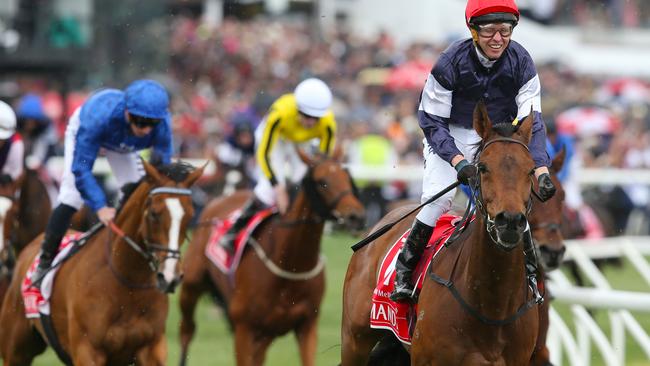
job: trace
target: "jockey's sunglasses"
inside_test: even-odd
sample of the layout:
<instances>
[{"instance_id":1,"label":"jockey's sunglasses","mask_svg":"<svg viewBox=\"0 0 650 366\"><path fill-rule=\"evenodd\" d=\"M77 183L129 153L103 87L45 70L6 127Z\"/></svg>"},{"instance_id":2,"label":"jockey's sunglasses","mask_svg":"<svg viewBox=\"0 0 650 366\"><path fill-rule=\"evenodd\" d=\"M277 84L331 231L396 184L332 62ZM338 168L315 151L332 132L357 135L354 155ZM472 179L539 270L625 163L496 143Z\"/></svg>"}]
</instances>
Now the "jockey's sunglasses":
<instances>
[{"instance_id":1,"label":"jockey's sunglasses","mask_svg":"<svg viewBox=\"0 0 650 366\"><path fill-rule=\"evenodd\" d=\"M132 114L129 113L130 118L130 122L138 128L142 129L150 127L153 128L159 124L160 123L160 119L155 119L143 117Z\"/></svg>"},{"instance_id":2,"label":"jockey's sunglasses","mask_svg":"<svg viewBox=\"0 0 650 366\"><path fill-rule=\"evenodd\" d=\"M512 33L513 29L512 24L508 23L502 23L500 24L492 24L478 25L476 28L479 36L486 38L492 38L498 31L502 37L510 37Z\"/></svg>"}]
</instances>

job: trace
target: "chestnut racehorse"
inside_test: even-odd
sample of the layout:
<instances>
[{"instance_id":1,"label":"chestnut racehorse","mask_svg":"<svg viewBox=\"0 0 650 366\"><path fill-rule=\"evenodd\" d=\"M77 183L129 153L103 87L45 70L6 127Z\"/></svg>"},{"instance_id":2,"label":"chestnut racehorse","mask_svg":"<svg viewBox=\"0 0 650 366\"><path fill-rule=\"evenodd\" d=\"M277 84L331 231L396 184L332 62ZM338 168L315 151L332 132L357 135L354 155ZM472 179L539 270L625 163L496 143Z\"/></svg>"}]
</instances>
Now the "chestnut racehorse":
<instances>
[{"instance_id":1,"label":"chestnut racehorse","mask_svg":"<svg viewBox=\"0 0 650 366\"><path fill-rule=\"evenodd\" d=\"M226 312L233 324L237 365L263 365L267 348L275 338L292 330L296 335L303 365L314 366L317 341L317 324L320 306L324 291L325 277L320 249L325 220L330 218L361 226L364 221L364 209L355 195L350 176L339 163L340 153L339 148L332 157L321 155L310 157L298 149L300 158L308 165L308 170L288 210L284 215L275 216L259 225L249 242L255 244L256 250L247 248L234 275L234 284L230 282L230 278L209 262L204 253L212 227L201 225L195 231L184 262L184 278L181 288L180 303L182 316L180 332L181 348L181 364L185 363L188 353L188 348L196 326L193 317L198 298L214 284L225 300ZM250 196L249 191L237 191L233 195L217 198L208 204L199 219L200 223L223 220L233 211L243 205Z\"/></svg>"},{"instance_id":2,"label":"chestnut racehorse","mask_svg":"<svg viewBox=\"0 0 650 366\"><path fill-rule=\"evenodd\" d=\"M442 250L434 259L427 274L419 297L417 318L410 350L413 365L524 365L529 363L536 342L538 330L538 310L527 284L522 246L522 238L527 225L527 215L531 202L534 163L527 146L530 142L533 122L532 114L517 127L507 124L493 126L489 119L485 105L480 101L474 112L474 128L482 139L476 159L480 172L474 188L478 211L476 218L454 244ZM369 352L386 332L369 327L372 293L377 281L378 267L387 250L408 228L413 215L396 225L383 236L354 253L349 264L344 286L342 326L342 365L367 365ZM376 229L401 217L409 209L400 209L389 214L377 224ZM434 280L434 275L450 282L444 287Z\"/></svg>"},{"instance_id":3,"label":"chestnut racehorse","mask_svg":"<svg viewBox=\"0 0 650 366\"><path fill-rule=\"evenodd\" d=\"M189 188L202 173L203 169L193 170L188 164L178 163L156 168L143 161L146 175L126 196L114 222L87 240L77 253L62 264L56 277L50 302L52 324L62 349L73 365L126 365L134 362L140 365L166 365L165 323L168 311L168 293L180 280L180 245L184 241L186 228L193 212ZM42 323L37 319L26 319L20 285L29 266L38 252L42 236L38 236L21 254L17 262L16 271L0 313L0 352L5 365L30 365L34 357L45 350Z\"/></svg>"}]
</instances>

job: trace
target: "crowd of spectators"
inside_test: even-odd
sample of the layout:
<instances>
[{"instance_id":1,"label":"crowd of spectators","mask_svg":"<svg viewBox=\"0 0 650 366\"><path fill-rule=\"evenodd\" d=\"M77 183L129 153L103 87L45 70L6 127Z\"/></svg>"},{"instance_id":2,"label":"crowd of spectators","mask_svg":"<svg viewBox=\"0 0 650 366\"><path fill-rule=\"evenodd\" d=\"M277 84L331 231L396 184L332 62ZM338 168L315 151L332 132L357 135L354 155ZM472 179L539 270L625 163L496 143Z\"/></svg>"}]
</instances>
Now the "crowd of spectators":
<instances>
[{"instance_id":1,"label":"crowd of spectators","mask_svg":"<svg viewBox=\"0 0 650 366\"><path fill-rule=\"evenodd\" d=\"M215 149L232 128L230 121L235 114L248 113L261 118L275 98L292 90L299 81L310 76L322 77L332 88L335 99L333 108L337 119L339 143L349 148L360 135L373 133L389 140L400 165L420 165L422 136L416 115L419 93L430 68L446 45L421 43L399 45L385 32L372 39L363 38L340 27L316 34L308 21L295 19L279 22L261 18L244 22L228 19L215 27L190 17L177 17L171 26L169 70L166 83L172 94L172 111L174 115L174 136L178 156L189 158L214 158ZM567 65L549 63L537 65L543 89L542 105L545 119L552 120L561 112L576 106L596 105L610 113L621 122L617 130L578 136L578 156L586 167L601 167L650 169L650 115L647 110L650 97L647 80L632 80L637 88L637 93L627 93L623 87L613 88L609 77L577 74ZM388 82L392 73L413 64L429 66L422 71L414 70L416 82L393 85ZM636 206L647 207L650 200L648 186L630 187L629 193ZM418 197L419 181L409 185L398 183L400 191L394 197ZM591 1L567 1L575 6Z\"/></svg>"}]
</instances>

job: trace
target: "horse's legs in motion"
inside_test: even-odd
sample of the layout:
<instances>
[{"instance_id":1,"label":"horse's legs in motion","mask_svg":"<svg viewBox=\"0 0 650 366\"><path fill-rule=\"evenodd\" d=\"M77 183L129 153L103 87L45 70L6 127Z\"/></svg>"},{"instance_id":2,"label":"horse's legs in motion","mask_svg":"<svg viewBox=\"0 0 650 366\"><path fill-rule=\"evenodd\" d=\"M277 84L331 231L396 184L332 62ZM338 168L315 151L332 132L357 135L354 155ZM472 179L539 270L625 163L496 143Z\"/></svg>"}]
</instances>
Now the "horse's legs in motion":
<instances>
[{"instance_id":1,"label":"horse's legs in motion","mask_svg":"<svg viewBox=\"0 0 650 366\"><path fill-rule=\"evenodd\" d=\"M240 366L254 366L263 365L265 358L267 349L272 342L273 338L262 334L246 324L237 324L235 327L235 349L237 365Z\"/></svg>"},{"instance_id":2,"label":"horse's legs in motion","mask_svg":"<svg viewBox=\"0 0 650 366\"><path fill-rule=\"evenodd\" d=\"M189 280L189 282L185 276L180 294L181 319L180 330L181 352L180 364L181 366L185 365L189 350L189 345L195 332L196 326L194 315L197 303L201 295L206 289L202 281L196 282Z\"/></svg>"},{"instance_id":3,"label":"horse's legs in motion","mask_svg":"<svg viewBox=\"0 0 650 366\"><path fill-rule=\"evenodd\" d=\"M167 341L165 336L161 335L159 339L150 346L145 348L138 352L136 358L138 366L165 366L167 358Z\"/></svg>"},{"instance_id":4,"label":"horse's legs in motion","mask_svg":"<svg viewBox=\"0 0 650 366\"><path fill-rule=\"evenodd\" d=\"M296 330L296 335L299 345L302 364L304 366L311 366L315 365L315 357L317 346L317 331L318 319L316 317L305 320Z\"/></svg>"},{"instance_id":5,"label":"horse's legs in motion","mask_svg":"<svg viewBox=\"0 0 650 366\"><path fill-rule=\"evenodd\" d=\"M47 346L45 342L38 332L31 326L29 321L25 316L21 295L14 287L12 292L10 290L4 302L5 305L0 316L0 354L3 360L5 366L10 366L31 365L33 358L44 352Z\"/></svg>"}]
</instances>

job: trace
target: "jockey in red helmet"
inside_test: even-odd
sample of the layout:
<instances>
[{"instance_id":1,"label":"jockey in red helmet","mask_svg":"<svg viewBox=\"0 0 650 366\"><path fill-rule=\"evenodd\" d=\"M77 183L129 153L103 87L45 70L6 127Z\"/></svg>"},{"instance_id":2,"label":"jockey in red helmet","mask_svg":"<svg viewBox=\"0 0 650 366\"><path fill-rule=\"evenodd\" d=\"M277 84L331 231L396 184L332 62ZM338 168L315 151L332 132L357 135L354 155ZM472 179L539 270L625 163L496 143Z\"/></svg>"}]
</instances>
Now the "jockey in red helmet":
<instances>
[{"instance_id":1,"label":"jockey in red helmet","mask_svg":"<svg viewBox=\"0 0 650 366\"><path fill-rule=\"evenodd\" d=\"M471 124L474 107L481 99L486 104L490 120L500 123L516 124L533 113L533 131L529 148L535 164L534 173L538 180L540 198L549 199L556 191L549 175L550 158L546 152L546 137L541 112L541 87L534 62L524 47L511 39L512 33L519 20L519 11L513 0L468 0L465 19L473 38L456 41L441 54L428 77L421 94L418 110L418 118L425 137L423 154L425 162L424 166L421 202L425 202L456 180L467 185L478 175L478 168L472 163L480 137ZM450 209L455 189L437 200L424 206L416 216L411 230L396 262L395 289L390 297L395 301L409 300L415 293L411 277L413 269L417 264L439 218ZM524 239L528 274L531 279L531 287L536 288L534 276L536 265L529 229Z\"/></svg>"},{"instance_id":2,"label":"jockey in red helmet","mask_svg":"<svg viewBox=\"0 0 650 366\"><path fill-rule=\"evenodd\" d=\"M499 58L509 43L512 32L519 20L519 11L513 0L469 0L466 7L465 16L466 23L470 29L474 42L488 59L495 60ZM494 36L499 32L499 36Z\"/></svg>"}]
</instances>

